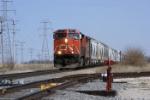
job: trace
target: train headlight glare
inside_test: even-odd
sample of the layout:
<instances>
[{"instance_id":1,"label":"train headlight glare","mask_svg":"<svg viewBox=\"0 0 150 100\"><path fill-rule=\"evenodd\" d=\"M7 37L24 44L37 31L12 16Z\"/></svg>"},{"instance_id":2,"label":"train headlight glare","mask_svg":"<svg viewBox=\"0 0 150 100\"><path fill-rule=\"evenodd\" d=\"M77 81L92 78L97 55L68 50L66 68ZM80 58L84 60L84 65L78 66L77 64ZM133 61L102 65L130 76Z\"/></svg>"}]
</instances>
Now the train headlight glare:
<instances>
[{"instance_id":1,"label":"train headlight glare","mask_svg":"<svg viewBox=\"0 0 150 100\"><path fill-rule=\"evenodd\" d=\"M73 54L74 54L73 50L72 53Z\"/></svg>"},{"instance_id":2,"label":"train headlight glare","mask_svg":"<svg viewBox=\"0 0 150 100\"><path fill-rule=\"evenodd\" d=\"M61 54L61 51L58 51L58 54Z\"/></svg>"},{"instance_id":3,"label":"train headlight glare","mask_svg":"<svg viewBox=\"0 0 150 100\"><path fill-rule=\"evenodd\" d=\"M69 42L68 41L67 37L65 40L65 43Z\"/></svg>"}]
</instances>

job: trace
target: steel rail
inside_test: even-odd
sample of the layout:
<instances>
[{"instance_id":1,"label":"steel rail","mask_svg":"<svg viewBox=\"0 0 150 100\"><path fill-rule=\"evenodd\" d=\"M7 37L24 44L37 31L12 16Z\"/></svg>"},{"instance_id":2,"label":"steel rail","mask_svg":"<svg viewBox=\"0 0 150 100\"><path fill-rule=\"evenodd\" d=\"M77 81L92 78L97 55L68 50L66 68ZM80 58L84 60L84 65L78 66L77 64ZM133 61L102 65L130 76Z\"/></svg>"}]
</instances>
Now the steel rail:
<instances>
[{"instance_id":1,"label":"steel rail","mask_svg":"<svg viewBox=\"0 0 150 100\"><path fill-rule=\"evenodd\" d=\"M129 72L127 73L111 73L113 74L113 78L131 78L142 77L146 77L150 76L150 72Z\"/></svg>"},{"instance_id":2,"label":"steel rail","mask_svg":"<svg viewBox=\"0 0 150 100\"><path fill-rule=\"evenodd\" d=\"M23 89L31 88L32 86L32 88L36 87L40 87L41 84L44 84L54 82L58 83L61 82L66 82L64 81L68 80L66 81L71 80L70 82L74 80L76 80L80 81L79 78L83 78L81 82L83 82L83 79L85 83L88 79L92 80L97 78L101 79L101 73L97 73L95 74L79 74L66 76L58 78L46 80L34 82L18 86L14 87L7 88L5 89L1 89L0 91L4 93L1 93L0 95L5 95L6 93L10 93ZM113 73L113 78L128 78L143 77L150 76L150 72L132 72L130 73ZM40 96L43 95L47 94L52 91L52 92L56 92L53 90L54 91L47 89L46 90L48 91L43 91ZM54 88L55 90L56 86L55 89L53 86L52 90ZM34 92L32 95L35 95ZM17 100L21 100L23 99L19 99ZM40 94L39 92L38 94ZM30 94L29 96L31 96ZM32 96L34 97L36 96ZM66 83L67 85L67 82ZM64 88L64 85L63 86Z\"/></svg>"},{"instance_id":3,"label":"steel rail","mask_svg":"<svg viewBox=\"0 0 150 100\"><path fill-rule=\"evenodd\" d=\"M41 75L52 74L57 73L66 72L70 70L59 71L61 70L45 70L43 71L36 71L30 72L18 73L8 74L0 75L0 80L5 79L16 79L28 77L36 76L39 75L37 76Z\"/></svg>"},{"instance_id":4,"label":"steel rail","mask_svg":"<svg viewBox=\"0 0 150 100\"><path fill-rule=\"evenodd\" d=\"M92 80L99 77L100 78L101 78L100 74L102 73L96 73L98 74L93 75L95 74L83 75L85 74L81 75L77 75L76 78L80 78L79 77L81 78L79 79L72 80L63 84L59 86L54 87L40 91L24 96L16 99L17 100L32 100L30 99L35 100L41 100L42 97L53 94L54 92L55 94L55 90L67 88L68 87L81 82L87 82L88 80ZM121 77L126 78L131 77L135 78L136 77L150 76L150 72L142 72L140 73L134 72L130 73L113 73L115 79L116 78Z\"/></svg>"},{"instance_id":5,"label":"steel rail","mask_svg":"<svg viewBox=\"0 0 150 100\"><path fill-rule=\"evenodd\" d=\"M65 89L66 88L74 85L82 82L87 82L87 81L92 79L96 77L85 76L85 77L80 78L66 82L60 85L50 88L40 91L35 92L24 96L19 98L14 99L17 100L40 100L44 97L52 94L56 92L56 90Z\"/></svg>"},{"instance_id":6,"label":"steel rail","mask_svg":"<svg viewBox=\"0 0 150 100\"><path fill-rule=\"evenodd\" d=\"M42 85L40 84L54 83L54 82L57 83L61 83L66 81L67 80L73 80L83 77L87 76L91 76L92 75L84 74L77 75L79 74L75 75L66 76L58 78L49 79L38 81L33 82L25 84L13 86L11 87L0 89L0 96L10 93L11 93L25 89L32 88L38 88ZM99 76L98 74L97 77Z\"/></svg>"}]
</instances>

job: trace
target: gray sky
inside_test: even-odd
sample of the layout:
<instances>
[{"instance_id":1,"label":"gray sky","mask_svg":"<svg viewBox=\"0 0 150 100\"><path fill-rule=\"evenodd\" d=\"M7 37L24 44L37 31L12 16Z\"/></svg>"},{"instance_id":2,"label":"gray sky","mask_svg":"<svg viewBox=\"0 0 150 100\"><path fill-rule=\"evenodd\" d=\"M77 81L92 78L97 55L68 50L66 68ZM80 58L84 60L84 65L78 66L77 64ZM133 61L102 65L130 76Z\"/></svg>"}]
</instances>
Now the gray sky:
<instances>
[{"instance_id":1,"label":"gray sky","mask_svg":"<svg viewBox=\"0 0 150 100\"><path fill-rule=\"evenodd\" d=\"M149 42L150 34L150 0L13 0L13 4L8 2L8 9L17 10L15 14L12 12L8 12L8 18L14 19L18 21L16 28L21 30L16 32L17 41L25 42L24 47L24 61L29 61L31 58L29 51L29 47L34 49L33 54L33 59L38 59L37 54L42 52L42 48L43 38L41 35L43 34L43 29L38 29L43 27L42 21L48 20L53 24L48 24L48 28L53 28L53 31L60 29L70 28L76 29L80 31L84 34L104 43L109 46L117 50L123 51L126 46L131 45L135 45L141 47L145 51L146 55L150 56L150 46ZM48 29L47 32L49 36L47 37L48 41L50 55L53 56L53 45L52 30ZM20 62L21 56L21 51L18 49L18 58ZM16 48L22 48L18 42L18 47ZM2 5L1 8L2 10Z\"/></svg>"}]
</instances>

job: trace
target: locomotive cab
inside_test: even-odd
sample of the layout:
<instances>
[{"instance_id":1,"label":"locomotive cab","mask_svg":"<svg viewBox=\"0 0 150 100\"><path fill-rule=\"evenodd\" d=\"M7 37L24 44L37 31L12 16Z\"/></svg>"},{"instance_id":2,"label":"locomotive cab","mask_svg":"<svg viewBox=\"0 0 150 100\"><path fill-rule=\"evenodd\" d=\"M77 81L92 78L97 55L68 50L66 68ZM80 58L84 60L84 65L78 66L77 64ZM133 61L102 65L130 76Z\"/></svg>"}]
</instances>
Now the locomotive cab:
<instances>
[{"instance_id":1,"label":"locomotive cab","mask_svg":"<svg viewBox=\"0 0 150 100\"><path fill-rule=\"evenodd\" d=\"M58 68L76 68L74 67L78 66L80 51L80 32L76 30L72 29L73 30L68 29L64 29L62 30L58 30L54 32L54 37L53 35L54 41L54 66Z\"/></svg>"}]
</instances>

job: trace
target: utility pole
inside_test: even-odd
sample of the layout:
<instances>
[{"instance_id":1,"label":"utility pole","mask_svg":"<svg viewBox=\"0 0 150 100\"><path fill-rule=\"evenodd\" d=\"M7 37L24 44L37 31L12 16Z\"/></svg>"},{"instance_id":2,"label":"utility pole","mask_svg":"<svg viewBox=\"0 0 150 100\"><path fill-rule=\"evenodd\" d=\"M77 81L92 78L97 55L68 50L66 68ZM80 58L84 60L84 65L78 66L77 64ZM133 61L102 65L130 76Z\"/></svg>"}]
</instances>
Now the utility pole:
<instances>
[{"instance_id":1,"label":"utility pole","mask_svg":"<svg viewBox=\"0 0 150 100\"><path fill-rule=\"evenodd\" d=\"M2 16L3 21L2 25L3 33L2 37L3 39L3 55L4 59L3 60L3 64L6 63L5 66L11 67L12 69L13 65L12 61L11 48L10 41L9 28L8 21L7 12L10 11L15 11L13 10L8 10L7 8L7 4L8 2L12 2L14 1L3 0L1 1L0 1L2 5L1 8L2 6L2 10L1 9L0 11L2 11Z\"/></svg>"},{"instance_id":2,"label":"utility pole","mask_svg":"<svg viewBox=\"0 0 150 100\"><path fill-rule=\"evenodd\" d=\"M1 37L1 48L2 50L1 49L2 53L2 67L4 67L4 51L3 38L3 33L2 22L2 18L0 16L1 20L0 18L1 26L1 33L0 31Z\"/></svg>"},{"instance_id":3,"label":"utility pole","mask_svg":"<svg viewBox=\"0 0 150 100\"><path fill-rule=\"evenodd\" d=\"M52 30L52 28L48 28L47 25L49 23L50 23L48 20L40 22L44 24L43 28L40 28L44 30L43 32L44 36L43 34L43 39L42 52L41 58L43 62L45 60L45 61L48 60L49 62L50 58L48 44L47 35L48 37L47 32L47 30L50 29ZM44 59L44 58L45 58L46 59Z\"/></svg>"},{"instance_id":4,"label":"utility pole","mask_svg":"<svg viewBox=\"0 0 150 100\"><path fill-rule=\"evenodd\" d=\"M23 48L23 44L26 42L20 42L21 44L21 54L22 56L21 63L23 63L23 50L26 50L24 49Z\"/></svg>"},{"instance_id":5,"label":"utility pole","mask_svg":"<svg viewBox=\"0 0 150 100\"><path fill-rule=\"evenodd\" d=\"M15 28L16 22L19 22L17 21L13 21L15 20L11 21L13 22L12 26L13 24L13 30L12 28L13 32L13 55L14 65L16 62L16 30L19 30Z\"/></svg>"},{"instance_id":6,"label":"utility pole","mask_svg":"<svg viewBox=\"0 0 150 100\"><path fill-rule=\"evenodd\" d=\"M33 49L33 48L28 49L30 50L29 53L31 53L31 63L32 61L32 55L33 51L32 53Z\"/></svg>"}]
</instances>

